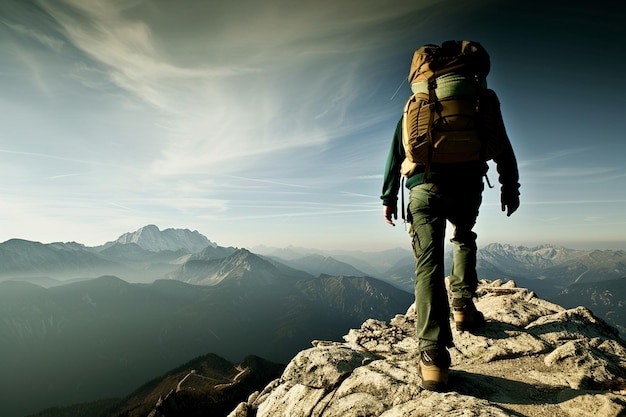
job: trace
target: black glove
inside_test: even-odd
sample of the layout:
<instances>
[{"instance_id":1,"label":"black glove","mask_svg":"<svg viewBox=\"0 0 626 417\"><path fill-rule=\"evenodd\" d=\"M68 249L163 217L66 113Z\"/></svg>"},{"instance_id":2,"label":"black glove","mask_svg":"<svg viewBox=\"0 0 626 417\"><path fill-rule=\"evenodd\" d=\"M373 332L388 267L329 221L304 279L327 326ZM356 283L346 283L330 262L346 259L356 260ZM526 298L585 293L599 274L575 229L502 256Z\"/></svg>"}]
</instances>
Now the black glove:
<instances>
[{"instance_id":1,"label":"black glove","mask_svg":"<svg viewBox=\"0 0 626 417\"><path fill-rule=\"evenodd\" d=\"M501 191L501 209L504 213L506 210L507 217L514 213L520 206L519 191L517 187L510 187L502 186Z\"/></svg>"}]
</instances>

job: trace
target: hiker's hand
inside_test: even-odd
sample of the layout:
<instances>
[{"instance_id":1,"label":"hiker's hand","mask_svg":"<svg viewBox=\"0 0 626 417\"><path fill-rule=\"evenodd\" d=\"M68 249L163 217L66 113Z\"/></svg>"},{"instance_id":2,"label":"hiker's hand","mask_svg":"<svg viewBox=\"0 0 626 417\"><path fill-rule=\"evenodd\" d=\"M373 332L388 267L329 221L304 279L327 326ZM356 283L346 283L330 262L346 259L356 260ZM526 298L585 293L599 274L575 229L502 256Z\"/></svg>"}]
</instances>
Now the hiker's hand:
<instances>
[{"instance_id":1,"label":"hiker's hand","mask_svg":"<svg viewBox=\"0 0 626 417\"><path fill-rule=\"evenodd\" d=\"M391 226L395 226L393 220L398 218L397 217L397 205L392 205L394 206L383 206L384 208L384 216L386 223L390 224Z\"/></svg>"},{"instance_id":2,"label":"hiker's hand","mask_svg":"<svg viewBox=\"0 0 626 417\"><path fill-rule=\"evenodd\" d=\"M507 217L511 216L520 206L519 193L517 190L507 192L504 188L501 192L501 209L504 213L506 210Z\"/></svg>"}]
</instances>

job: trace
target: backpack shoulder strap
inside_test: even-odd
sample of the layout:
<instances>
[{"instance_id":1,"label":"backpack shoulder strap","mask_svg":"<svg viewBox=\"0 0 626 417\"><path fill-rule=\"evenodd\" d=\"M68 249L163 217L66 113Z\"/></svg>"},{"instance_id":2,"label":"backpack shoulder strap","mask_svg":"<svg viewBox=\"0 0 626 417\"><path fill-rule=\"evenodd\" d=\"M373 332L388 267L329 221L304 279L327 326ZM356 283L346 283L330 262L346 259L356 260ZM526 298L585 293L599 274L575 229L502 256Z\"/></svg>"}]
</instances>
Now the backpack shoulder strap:
<instances>
[{"instance_id":1,"label":"backpack shoulder strap","mask_svg":"<svg viewBox=\"0 0 626 417\"><path fill-rule=\"evenodd\" d=\"M434 71L432 75L428 80L428 90L429 100L428 104L429 108L429 117L427 133L428 154L424 172L423 183L427 183L430 172L430 164L431 166L433 148L432 129L438 99L436 94L437 82L437 71Z\"/></svg>"},{"instance_id":2,"label":"backpack shoulder strap","mask_svg":"<svg viewBox=\"0 0 626 417\"><path fill-rule=\"evenodd\" d=\"M405 105L403 110L402 123L402 136L403 146L406 146L407 141L409 136L408 125L408 117L409 107L412 102L416 100L416 97L414 93L407 101Z\"/></svg>"}]
</instances>

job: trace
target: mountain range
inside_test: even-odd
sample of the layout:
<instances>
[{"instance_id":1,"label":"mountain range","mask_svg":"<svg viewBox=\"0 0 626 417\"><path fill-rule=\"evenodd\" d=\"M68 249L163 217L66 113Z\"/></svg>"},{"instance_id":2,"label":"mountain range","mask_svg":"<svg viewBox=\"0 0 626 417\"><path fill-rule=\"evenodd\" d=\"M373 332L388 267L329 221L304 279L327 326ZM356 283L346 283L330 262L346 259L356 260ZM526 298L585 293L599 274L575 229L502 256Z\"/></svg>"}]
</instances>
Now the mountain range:
<instances>
[{"instance_id":1,"label":"mountain range","mask_svg":"<svg viewBox=\"0 0 626 417\"><path fill-rule=\"evenodd\" d=\"M175 247L154 252L141 247L142 241L127 243L115 243L94 249L76 245L27 243L21 246L32 252L21 254L22 263L33 267L20 270L20 276L0 282L0 369L0 414L4 417L20 416L54 405L63 405L126 395L141 383L193 358L210 352L235 363L249 355L257 355L275 362L285 362L316 338L339 338L348 329L371 317L385 318L401 312L412 300L412 295L389 284L370 277L312 275L243 249L208 246L193 255ZM169 279L157 279L150 283L130 283L112 274L88 279L89 269L81 269L76 254L85 254L85 259L111 262L132 269L141 264L145 269L158 270L149 260L169 266ZM53 260L72 259L76 275L88 278L61 280L49 277L47 288L29 281L30 272L43 272L40 250ZM0 254L5 255L17 246L11 241L0 245ZM126 245L129 251L122 251L118 245Z\"/></svg>"},{"instance_id":2,"label":"mountain range","mask_svg":"<svg viewBox=\"0 0 626 417\"><path fill-rule=\"evenodd\" d=\"M361 277L335 277L327 276L303 278L278 277L271 282L255 281L253 277L234 272L230 277L213 286L193 285L174 280L158 280L151 284L130 284L116 277L108 276L45 288L26 282L7 281L0 284L0 379L0 416L17 416L53 405L69 404L92 399L124 396L139 384L197 356L210 352L235 362L248 355L254 354L278 362L283 362L318 338L336 339L348 329L371 316L381 318L393 316L410 304L413 296L380 281Z\"/></svg>"},{"instance_id":3,"label":"mountain range","mask_svg":"<svg viewBox=\"0 0 626 417\"><path fill-rule=\"evenodd\" d=\"M526 280L543 281L550 284L545 289L554 292L576 283L591 283L616 279L626 277L626 250L578 250L546 245L531 248L493 243L480 249L478 253L478 269L483 271Z\"/></svg>"},{"instance_id":4,"label":"mountain range","mask_svg":"<svg viewBox=\"0 0 626 417\"><path fill-rule=\"evenodd\" d=\"M72 281L108 275L114 275L128 282L151 283L158 279L174 279L194 284L207 285L220 280L224 274L228 274L233 265L222 264L224 259L236 252L239 248L219 246L198 232L185 229L167 229L160 231L156 225L148 225L99 246L90 247L74 242L45 244L16 239L0 243L0 280L25 280L45 287L49 287ZM564 291L571 285L589 283L593 289L595 283L626 278L626 252L622 250L583 250L547 245L529 247L492 243L479 249L477 259L477 271L480 278L514 280L521 285L536 291L549 300L562 294L559 300L568 305L574 301L588 306L593 300ZM377 278L409 293L413 292L414 263L412 254L408 248L398 248L376 252L348 251L333 251L296 247L276 248L257 246L249 251L282 269L281 274L317 276L323 274L334 276L357 276ZM603 308L607 312L603 317L623 331L626 325L620 318L625 315L622 295L618 291ZM452 255L448 247L445 267L450 270Z\"/></svg>"},{"instance_id":5,"label":"mountain range","mask_svg":"<svg viewBox=\"0 0 626 417\"><path fill-rule=\"evenodd\" d=\"M346 417L414 417L430 415L499 416L537 417L550 416L575 417L586 416L619 417L626 413L626 343L617 337L617 332L584 307L567 309L537 297L534 292L518 287L511 281L481 281L477 293L476 305L488 320L477 332L453 332L455 346L451 350L450 391L438 393L423 390L420 386L413 305L403 314L398 314L388 321L369 319L343 336L343 342L318 340L309 348L298 352L285 367L251 356L236 365L215 355L204 355L145 384L122 400L109 399L66 407L55 407L29 417L194 417L198 416L231 417L337 416Z\"/></svg>"},{"instance_id":6,"label":"mountain range","mask_svg":"<svg viewBox=\"0 0 626 417\"><path fill-rule=\"evenodd\" d=\"M410 250L401 248L378 252L329 251L290 247L284 248L257 247L250 249L220 246L197 232L184 229L160 229L151 224L94 248L76 242L43 244L15 238L0 244L0 359L0 386L9 387L0 391L0 416L14 417L53 405L62 405L110 397L122 397L139 384L199 355L216 354L235 364L248 355L256 355L282 364L315 339L335 340L367 319L387 319L406 309L412 301L414 262ZM626 328L626 297L621 289L626 275L626 253L622 251L578 250L544 245L532 248L494 243L479 249L477 267L480 278L512 280L552 301L588 306L623 332ZM26 392L37 392L36 398L23 399ZM445 258L449 269L451 254Z\"/></svg>"}]
</instances>

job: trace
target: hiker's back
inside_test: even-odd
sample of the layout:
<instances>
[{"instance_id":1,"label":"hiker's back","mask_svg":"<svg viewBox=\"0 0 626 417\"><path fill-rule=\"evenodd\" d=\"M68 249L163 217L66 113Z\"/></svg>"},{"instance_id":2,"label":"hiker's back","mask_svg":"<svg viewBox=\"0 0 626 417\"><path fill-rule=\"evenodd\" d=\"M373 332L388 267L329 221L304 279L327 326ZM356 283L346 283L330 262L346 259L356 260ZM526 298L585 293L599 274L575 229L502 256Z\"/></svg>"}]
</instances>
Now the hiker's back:
<instances>
[{"instance_id":1,"label":"hiker's back","mask_svg":"<svg viewBox=\"0 0 626 417\"><path fill-rule=\"evenodd\" d=\"M415 51L408 78L413 94L408 100L403 113L403 126L402 139L406 157L400 172L409 178L418 169L425 172L425 182L432 164L454 164L490 160L505 148L508 141L500 113L499 101L495 93L487 88L486 78L490 70L490 61L488 53L479 43L470 41L447 41L440 45L424 45Z\"/></svg>"}]
</instances>

